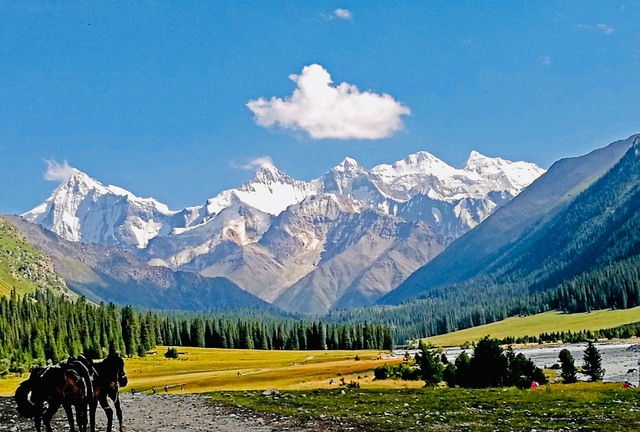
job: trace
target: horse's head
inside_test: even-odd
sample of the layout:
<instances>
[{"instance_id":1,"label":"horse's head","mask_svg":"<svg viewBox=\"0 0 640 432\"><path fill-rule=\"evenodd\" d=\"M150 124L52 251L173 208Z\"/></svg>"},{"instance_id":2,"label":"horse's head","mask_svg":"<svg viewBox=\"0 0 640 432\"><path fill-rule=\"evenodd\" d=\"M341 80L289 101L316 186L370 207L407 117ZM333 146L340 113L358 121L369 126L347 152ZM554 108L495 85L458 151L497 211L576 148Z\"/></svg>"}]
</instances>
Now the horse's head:
<instances>
[{"instance_id":1,"label":"horse's head","mask_svg":"<svg viewBox=\"0 0 640 432\"><path fill-rule=\"evenodd\" d=\"M110 352L106 360L111 364L113 368L116 372L118 385L125 388L128 383L128 378L127 380L126 374L124 370L124 362L120 355L114 352Z\"/></svg>"}]
</instances>

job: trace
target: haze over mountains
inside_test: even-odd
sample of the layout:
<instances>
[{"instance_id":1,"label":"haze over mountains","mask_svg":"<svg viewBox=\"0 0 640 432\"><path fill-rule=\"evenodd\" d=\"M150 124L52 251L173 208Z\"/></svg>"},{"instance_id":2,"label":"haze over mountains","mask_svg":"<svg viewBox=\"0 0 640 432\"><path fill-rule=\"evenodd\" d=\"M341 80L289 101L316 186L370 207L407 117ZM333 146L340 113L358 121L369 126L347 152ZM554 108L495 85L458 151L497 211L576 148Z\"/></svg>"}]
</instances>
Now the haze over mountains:
<instances>
[{"instance_id":1,"label":"haze over mountains","mask_svg":"<svg viewBox=\"0 0 640 432\"><path fill-rule=\"evenodd\" d=\"M151 198L140 198L117 186L106 186L77 170L64 182L59 185L44 203L23 215L25 219L50 230L69 242L92 243L124 250L153 265L212 277L225 276L245 290L287 310L320 313L336 308L370 305L403 282L410 274L442 252L449 243L479 224L498 208L508 202L545 171L533 164L486 157L474 151L460 170L454 168L426 152L419 152L391 165L381 165L367 171L349 157L322 177L308 182L294 180L271 165L262 166L251 181L235 189L224 191L202 205L175 211Z\"/></svg>"}]
</instances>

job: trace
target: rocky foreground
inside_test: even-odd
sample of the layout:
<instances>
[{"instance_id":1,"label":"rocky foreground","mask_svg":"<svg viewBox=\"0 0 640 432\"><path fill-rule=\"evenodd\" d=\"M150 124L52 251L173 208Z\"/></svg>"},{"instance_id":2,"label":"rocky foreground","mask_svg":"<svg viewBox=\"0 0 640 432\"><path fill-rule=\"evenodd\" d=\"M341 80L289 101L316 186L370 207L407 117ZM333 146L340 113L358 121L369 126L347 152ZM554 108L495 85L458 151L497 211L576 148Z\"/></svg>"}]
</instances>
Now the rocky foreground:
<instances>
[{"instance_id":1,"label":"rocky foreground","mask_svg":"<svg viewBox=\"0 0 640 432\"><path fill-rule=\"evenodd\" d=\"M214 403L207 396L191 394L183 395L133 395L125 394L122 398L125 431L133 432L204 431L237 432L275 432L288 431L292 432L341 431L370 431L371 427L364 429L358 425L338 424L314 420L298 419L254 412L236 407L229 407ZM27 432L36 431L33 420L20 417L16 410L15 403L12 397L0 397L0 431L14 431ZM70 429L63 409L59 409L52 423L53 429L62 432ZM99 407L96 427L98 431L106 431L106 417ZM117 421L113 431L117 430Z\"/></svg>"}]
</instances>

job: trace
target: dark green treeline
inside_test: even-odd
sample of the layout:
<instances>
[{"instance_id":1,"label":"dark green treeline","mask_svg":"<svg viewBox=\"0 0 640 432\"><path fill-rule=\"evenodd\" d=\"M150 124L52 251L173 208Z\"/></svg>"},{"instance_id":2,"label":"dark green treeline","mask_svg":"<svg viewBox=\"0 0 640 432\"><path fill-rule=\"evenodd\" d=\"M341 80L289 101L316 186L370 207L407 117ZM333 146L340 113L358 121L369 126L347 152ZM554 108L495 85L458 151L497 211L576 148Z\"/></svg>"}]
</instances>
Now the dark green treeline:
<instances>
[{"instance_id":1,"label":"dark green treeline","mask_svg":"<svg viewBox=\"0 0 640 432\"><path fill-rule=\"evenodd\" d=\"M149 312L139 315L130 306L122 309L122 328L126 352L140 354L156 345L205 347L210 348L258 349L271 350L352 350L367 349L390 350L394 348L391 332L387 326L366 323L360 324L341 324L325 325L320 321L314 322L277 318L268 315L261 317L237 317L231 316L217 317L204 315L178 316L167 314L157 314Z\"/></svg>"},{"instance_id":2,"label":"dark green treeline","mask_svg":"<svg viewBox=\"0 0 640 432\"><path fill-rule=\"evenodd\" d=\"M393 349L393 342L389 328L383 325L363 324L343 324L325 325L321 321L308 322L278 315L272 312L256 310L225 311L219 314L170 313L166 312L138 311L129 306L121 308L112 303L95 305L82 298L74 301L41 290L32 295L21 297L13 293L9 298L0 296L0 376L10 372L23 372L35 365L42 365L49 362L54 364L83 352L94 358L104 357L111 349L130 356L137 355L141 356L157 345L276 350Z\"/></svg>"}]
</instances>

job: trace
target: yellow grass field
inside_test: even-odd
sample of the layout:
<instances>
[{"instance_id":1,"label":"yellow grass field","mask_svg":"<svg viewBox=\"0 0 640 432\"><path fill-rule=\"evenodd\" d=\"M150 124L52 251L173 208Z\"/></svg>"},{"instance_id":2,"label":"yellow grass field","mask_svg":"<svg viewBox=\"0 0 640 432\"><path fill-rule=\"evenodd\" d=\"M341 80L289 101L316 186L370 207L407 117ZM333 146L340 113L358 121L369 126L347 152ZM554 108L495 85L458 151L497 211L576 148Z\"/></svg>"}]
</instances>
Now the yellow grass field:
<instances>
[{"instance_id":1,"label":"yellow grass field","mask_svg":"<svg viewBox=\"0 0 640 432\"><path fill-rule=\"evenodd\" d=\"M497 338L503 338L508 336L519 337L528 335L535 336L545 332L596 330L615 327L625 324L640 321L640 307L630 309L620 310L602 310L589 313L567 314L555 311L535 315L521 318L515 317L498 322L424 339L425 341L437 346L458 346L467 341L476 341L487 335Z\"/></svg>"},{"instance_id":2,"label":"yellow grass field","mask_svg":"<svg viewBox=\"0 0 640 432\"><path fill-rule=\"evenodd\" d=\"M187 392L192 393L225 390L263 390L273 388L281 390L301 390L337 387L342 377L346 382L357 381L364 387L392 387L396 388L421 387L423 382L398 382L391 380L374 383L372 369L386 363L394 364L402 361L386 358L387 353L378 351L275 351L215 349L184 347L178 349L189 354L181 355L179 359L165 359L163 355L167 347L157 347L157 354L141 358L125 359L125 370L129 379L128 391L133 387L139 392L150 392L155 385L157 392L164 392L164 385L169 386L169 393ZM0 395L11 395L25 377L14 377L0 380ZM330 379L334 380L335 384L329 385ZM361 360L355 360L356 354Z\"/></svg>"}]
</instances>

